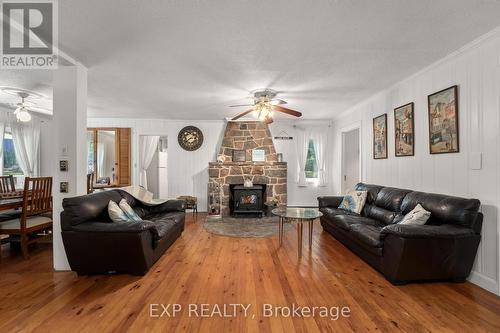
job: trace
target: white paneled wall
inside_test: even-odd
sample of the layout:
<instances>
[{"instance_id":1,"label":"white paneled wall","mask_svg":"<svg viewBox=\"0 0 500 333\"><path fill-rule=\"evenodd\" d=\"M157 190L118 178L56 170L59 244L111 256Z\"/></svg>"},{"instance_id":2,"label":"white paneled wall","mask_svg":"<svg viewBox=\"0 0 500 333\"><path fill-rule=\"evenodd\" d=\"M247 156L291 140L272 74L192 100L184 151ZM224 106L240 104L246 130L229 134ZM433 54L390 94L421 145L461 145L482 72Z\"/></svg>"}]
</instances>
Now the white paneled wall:
<instances>
[{"instance_id":1,"label":"white paneled wall","mask_svg":"<svg viewBox=\"0 0 500 333\"><path fill-rule=\"evenodd\" d=\"M500 104L500 31L497 30L470 44L439 62L359 104L346 112L334 122L334 144L335 156L334 173L334 189L338 193L341 187L340 163L341 151L341 133L343 128L347 128L354 123L361 123L363 148L362 178L365 182L480 199L485 217L483 225L482 241L471 279L475 283L495 293L499 294L499 252L498 248L499 228L498 210L500 206L500 124L499 120ZM436 155L429 155L429 148L427 106L427 95L456 84L459 86L459 109L460 153ZM394 157L394 126L393 109L410 102L415 102L415 157ZM372 118L384 113L388 114L388 160L373 160L372 155ZM482 168L474 171L470 166L476 153L482 153Z\"/></svg>"},{"instance_id":2,"label":"white paneled wall","mask_svg":"<svg viewBox=\"0 0 500 333\"><path fill-rule=\"evenodd\" d=\"M216 121L204 120L194 121L154 119L89 118L87 127L121 127L132 128L132 180L135 185L138 179L138 139L140 135L159 135L168 137L168 189L169 197L173 198L180 195L193 195L199 198L199 211L206 211L207 201L208 163L215 160L222 139L225 121ZM284 154L284 160L289 163L288 187L288 200L291 205L317 205L317 196L332 193L333 189L332 183L327 187L317 187L313 185L306 187L298 187L295 181L296 173L296 161L295 140L290 141L275 141L276 151ZM201 148L193 152L184 151L177 143L177 134L183 127L189 125L196 126L201 129L204 135L204 142ZM269 126L273 136L285 131L292 136L295 136L295 129L292 122L285 121L277 121ZM325 121L305 123L305 125L315 127L321 126L325 127Z\"/></svg>"}]
</instances>

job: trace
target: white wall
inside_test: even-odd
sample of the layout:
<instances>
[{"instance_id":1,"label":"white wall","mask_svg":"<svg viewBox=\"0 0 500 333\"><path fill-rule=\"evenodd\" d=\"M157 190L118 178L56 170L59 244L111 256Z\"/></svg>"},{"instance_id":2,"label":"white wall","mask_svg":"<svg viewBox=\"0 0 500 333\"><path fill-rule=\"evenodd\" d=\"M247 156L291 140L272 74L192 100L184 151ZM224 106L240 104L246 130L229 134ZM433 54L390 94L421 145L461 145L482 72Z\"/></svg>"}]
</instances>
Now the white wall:
<instances>
[{"instance_id":1,"label":"white wall","mask_svg":"<svg viewBox=\"0 0 500 333\"><path fill-rule=\"evenodd\" d=\"M498 236L499 230L498 209L500 205L500 124L499 120L500 98L500 30L497 30L470 44L439 62L359 104L346 112L334 122L334 148L336 157L334 167L334 192L340 192L340 184L341 130L360 122L362 129L362 178L365 182L480 199L482 203L482 210L485 216L479 253L471 277L471 281L495 293L499 294L499 270ZM427 95L456 84L459 85L459 117L460 153L437 155L429 155L427 104ZM394 157L394 129L393 108L415 101L415 157ZM384 113L388 114L388 160L373 160L372 155L372 118ZM474 171L470 166L475 153L482 153L482 168Z\"/></svg>"},{"instance_id":2,"label":"white wall","mask_svg":"<svg viewBox=\"0 0 500 333\"><path fill-rule=\"evenodd\" d=\"M136 185L138 177L138 135L160 135L168 137L168 189L169 197L173 198L180 195L193 195L199 198L199 211L206 211L207 202L208 163L215 160L222 138L225 127L225 121L190 121L155 119L130 119L108 118L88 118L88 127L131 127L133 139L132 144L132 181ZM288 200L290 205L317 205L316 196L332 193L333 189L331 184L327 187L317 187L313 185L306 187L298 187L296 183L295 140L289 141L275 141L276 151L284 154L284 160L289 163L288 188ZM184 151L178 144L177 139L178 132L184 127L190 125L200 127L204 135L204 142L201 148L193 152ZM277 121L269 126L273 136L278 134L283 130L295 137L294 123L287 121ZM325 126L325 122L301 122L296 123L310 127Z\"/></svg>"}]
</instances>

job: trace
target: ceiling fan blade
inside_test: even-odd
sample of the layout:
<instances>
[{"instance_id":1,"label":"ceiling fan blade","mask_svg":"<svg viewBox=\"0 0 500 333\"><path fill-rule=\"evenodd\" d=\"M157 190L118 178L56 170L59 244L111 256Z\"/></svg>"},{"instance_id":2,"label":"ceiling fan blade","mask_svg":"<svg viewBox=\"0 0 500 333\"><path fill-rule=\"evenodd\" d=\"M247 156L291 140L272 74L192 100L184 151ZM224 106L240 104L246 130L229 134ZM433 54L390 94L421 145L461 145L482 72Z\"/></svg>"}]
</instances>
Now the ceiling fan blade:
<instances>
[{"instance_id":1,"label":"ceiling fan blade","mask_svg":"<svg viewBox=\"0 0 500 333\"><path fill-rule=\"evenodd\" d=\"M302 113L297 111L282 107L278 105L273 106L273 108L276 111L284 113L297 117L301 117L302 115Z\"/></svg>"},{"instance_id":2,"label":"ceiling fan blade","mask_svg":"<svg viewBox=\"0 0 500 333\"><path fill-rule=\"evenodd\" d=\"M228 107L235 107L250 106L254 106L254 104L238 104L236 105L231 105Z\"/></svg>"},{"instance_id":3,"label":"ceiling fan blade","mask_svg":"<svg viewBox=\"0 0 500 333\"><path fill-rule=\"evenodd\" d=\"M254 111L253 109L250 109L246 111L242 113L241 113L230 120L236 120Z\"/></svg>"},{"instance_id":4,"label":"ceiling fan blade","mask_svg":"<svg viewBox=\"0 0 500 333\"><path fill-rule=\"evenodd\" d=\"M272 105L277 105L286 104L288 103L284 100L276 98L275 98L270 101Z\"/></svg>"}]
</instances>

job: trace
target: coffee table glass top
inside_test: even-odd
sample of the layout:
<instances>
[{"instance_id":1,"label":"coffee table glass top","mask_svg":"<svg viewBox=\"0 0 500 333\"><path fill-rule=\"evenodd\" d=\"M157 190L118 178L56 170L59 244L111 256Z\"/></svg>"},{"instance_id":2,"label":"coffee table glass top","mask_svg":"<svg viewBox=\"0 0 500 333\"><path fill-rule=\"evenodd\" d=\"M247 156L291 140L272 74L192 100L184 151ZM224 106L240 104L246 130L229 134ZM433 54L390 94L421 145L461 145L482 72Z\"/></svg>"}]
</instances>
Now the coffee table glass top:
<instances>
[{"instance_id":1,"label":"coffee table glass top","mask_svg":"<svg viewBox=\"0 0 500 333\"><path fill-rule=\"evenodd\" d=\"M279 207L281 208L276 208L272 210L273 214L284 218L297 219L315 219L321 217L323 214L316 208L310 208L290 207Z\"/></svg>"}]
</instances>

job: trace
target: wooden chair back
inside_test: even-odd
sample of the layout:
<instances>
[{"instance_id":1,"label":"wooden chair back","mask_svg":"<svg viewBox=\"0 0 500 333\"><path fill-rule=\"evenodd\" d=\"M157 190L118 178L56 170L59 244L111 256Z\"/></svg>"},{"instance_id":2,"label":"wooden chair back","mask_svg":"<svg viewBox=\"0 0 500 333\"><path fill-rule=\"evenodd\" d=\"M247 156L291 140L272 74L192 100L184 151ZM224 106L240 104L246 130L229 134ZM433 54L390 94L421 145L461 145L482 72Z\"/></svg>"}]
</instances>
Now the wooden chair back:
<instances>
[{"instance_id":1,"label":"wooden chair back","mask_svg":"<svg viewBox=\"0 0 500 333\"><path fill-rule=\"evenodd\" d=\"M14 177L11 175L7 176L0 176L0 193L5 193L14 192L15 190Z\"/></svg>"},{"instance_id":2,"label":"wooden chair back","mask_svg":"<svg viewBox=\"0 0 500 333\"><path fill-rule=\"evenodd\" d=\"M23 209L22 213L23 217L21 220L25 220L26 217L34 215L38 215L46 213L52 213L52 177L44 177L34 178L26 177L23 198Z\"/></svg>"}]
</instances>

